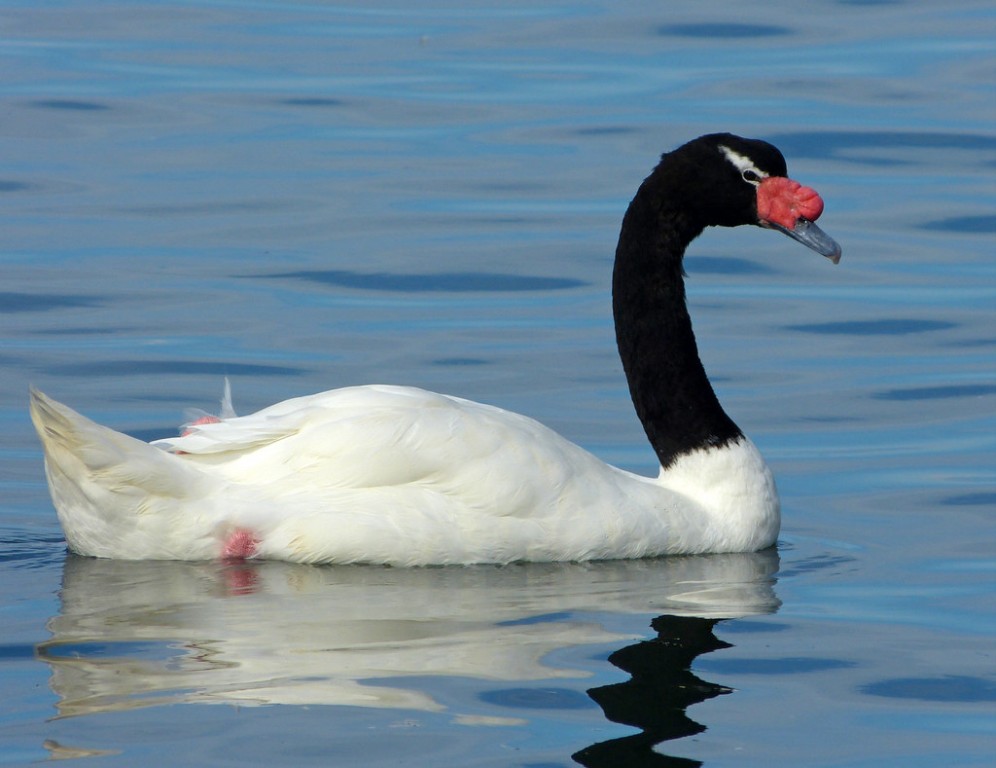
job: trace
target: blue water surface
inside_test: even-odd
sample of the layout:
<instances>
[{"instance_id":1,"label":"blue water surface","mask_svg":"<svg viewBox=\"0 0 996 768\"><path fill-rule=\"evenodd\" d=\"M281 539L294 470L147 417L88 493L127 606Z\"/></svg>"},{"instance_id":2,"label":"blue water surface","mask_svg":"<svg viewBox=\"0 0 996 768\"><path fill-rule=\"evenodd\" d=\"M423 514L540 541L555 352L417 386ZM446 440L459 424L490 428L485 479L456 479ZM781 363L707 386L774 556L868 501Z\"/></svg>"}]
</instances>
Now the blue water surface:
<instances>
[{"instance_id":1,"label":"blue water surface","mask_svg":"<svg viewBox=\"0 0 996 768\"><path fill-rule=\"evenodd\" d=\"M384 3L8 1L0 12L0 275L0 765L31 765L47 759L88 759L99 765L502 766L991 766L996 748L996 8L984 0L654 3L593 1ZM714 130L766 138L784 150L792 176L820 190L827 205L821 224L845 249L838 267L767 231L710 230L690 249L688 292L702 354L723 403L766 454L782 490L784 525L777 552L613 563L414 569L98 561L66 555L26 407L31 383L100 421L147 440L173 433L186 408L213 408L229 376L239 412L330 387L377 382L414 384L533 415L608 461L645 474L656 471L617 361L608 299L613 250L624 207L661 152Z\"/></svg>"}]
</instances>

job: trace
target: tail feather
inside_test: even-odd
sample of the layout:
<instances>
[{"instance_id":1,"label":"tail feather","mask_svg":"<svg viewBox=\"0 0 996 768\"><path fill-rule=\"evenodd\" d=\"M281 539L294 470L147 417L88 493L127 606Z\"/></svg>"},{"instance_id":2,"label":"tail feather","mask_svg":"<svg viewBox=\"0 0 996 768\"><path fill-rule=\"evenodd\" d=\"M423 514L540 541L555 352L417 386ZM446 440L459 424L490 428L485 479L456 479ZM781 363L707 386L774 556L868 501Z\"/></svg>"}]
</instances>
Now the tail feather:
<instances>
[{"instance_id":1,"label":"tail feather","mask_svg":"<svg viewBox=\"0 0 996 768\"><path fill-rule=\"evenodd\" d=\"M32 420L43 446L51 495L71 549L82 554L118 558L188 558L193 553L172 550L185 546L189 550L191 538L191 521L181 520L183 504L205 494L214 482L198 468L146 443L95 423L33 388L30 408ZM187 530L183 542L174 534L179 524Z\"/></svg>"}]
</instances>

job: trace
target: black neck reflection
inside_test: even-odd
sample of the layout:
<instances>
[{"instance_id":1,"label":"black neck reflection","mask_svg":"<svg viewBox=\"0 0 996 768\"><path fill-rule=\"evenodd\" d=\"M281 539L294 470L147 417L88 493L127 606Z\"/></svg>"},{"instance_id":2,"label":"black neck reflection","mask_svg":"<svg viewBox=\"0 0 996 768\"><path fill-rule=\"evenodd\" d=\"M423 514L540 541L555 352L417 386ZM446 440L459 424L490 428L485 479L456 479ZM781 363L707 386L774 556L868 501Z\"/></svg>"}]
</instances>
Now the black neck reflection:
<instances>
[{"instance_id":1,"label":"black neck reflection","mask_svg":"<svg viewBox=\"0 0 996 768\"><path fill-rule=\"evenodd\" d=\"M697 760L665 755L654 750L656 744L704 732L706 727L685 715L689 706L733 691L727 687L704 681L691 672L690 666L698 655L733 646L716 638L712 631L720 620L662 615L651 623L658 637L619 649L608 657L611 663L633 676L628 681L587 690L588 694L602 709L609 720L639 728L641 733L594 744L572 755L576 762L588 768L687 768L703 765Z\"/></svg>"}]
</instances>

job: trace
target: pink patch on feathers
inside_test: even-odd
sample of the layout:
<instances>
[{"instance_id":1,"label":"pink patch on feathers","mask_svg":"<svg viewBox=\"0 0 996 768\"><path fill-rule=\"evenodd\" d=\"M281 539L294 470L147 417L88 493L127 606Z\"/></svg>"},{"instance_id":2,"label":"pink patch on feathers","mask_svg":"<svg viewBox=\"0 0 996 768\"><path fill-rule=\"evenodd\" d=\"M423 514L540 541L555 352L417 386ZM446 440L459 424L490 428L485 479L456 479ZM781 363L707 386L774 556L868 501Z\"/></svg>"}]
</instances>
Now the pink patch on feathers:
<instances>
[{"instance_id":1,"label":"pink patch on feathers","mask_svg":"<svg viewBox=\"0 0 996 768\"><path fill-rule=\"evenodd\" d=\"M227 560L244 560L250 558L256 553L259 541L249 529L237 528L228 537L224 543L222 551L222 559Z\"/></svg>"},{"instance_id":2,"label":"pink patch on feathers","mask_svg":"<svg viewBox=\"0 0 996 768\"><path fill-rule=\"evenodd\" d=\"M221 418L211 415L205 415L185 425L186 428L181 432L181 436L186 436L192 433L191 427L203 424L216 423L221 422Z\"/></svg>"},{"instance_id":3,"label":"pink patch on feathers","mask_svg":"<svg viewBox=\"0 0 996 768\"><path fill-rule=\"evenodd\" d=\"M761 220L779 225L787 229L793 229L800 217L814 222L823 212L824 204L818 193L814 190L786 177L769 177L762 180L757 190L757 213Z\"/></svg>"},{"instance_id":4,"label":"pink patch on feathers","mask_svg":"<svg viewBox=\"0 0 996 768\"><path fill-rule=\"evenodd\" d=\"M205 415L187 424L181 433L180 437L185 437L191 434L194 430L190 429L190 427L203 424L218 423L222 421L222 419L216 416L210 415ZM186 451L178 450L174 452L178 455L187 455Z\"/></svg>"}]
</instances>

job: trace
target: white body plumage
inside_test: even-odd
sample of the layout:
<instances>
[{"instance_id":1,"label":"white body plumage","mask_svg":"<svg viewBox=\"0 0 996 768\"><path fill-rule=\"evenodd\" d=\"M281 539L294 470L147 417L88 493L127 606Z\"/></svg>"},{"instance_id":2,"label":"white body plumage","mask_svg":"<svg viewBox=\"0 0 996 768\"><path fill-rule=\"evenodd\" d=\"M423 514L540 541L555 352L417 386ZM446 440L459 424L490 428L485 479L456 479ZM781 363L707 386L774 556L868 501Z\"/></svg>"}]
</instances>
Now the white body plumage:
<instances>
[{"instance_id":1,"label":"white body plumage","mask_svg":"<svg viewBox=\"0 0 996 768\"><path fill-rule=\"evenodd\" d=\"M192 427L188 435L147 444L94 423L36 392L32 411L45 444L50 487L71 549L85 554L124 559L207 559L221 557L236 531L253 537L251 556L301 562L365 562L410 565L453 563L607 559L690 553L754 551L772 545L779 530L779 508L773 478L750 440L689 453L655 478L645 478L611 466L532 419L487 405L407 387L366 386L341 389L285 401L256 413Z\"/></svg>"}]
</instances>

